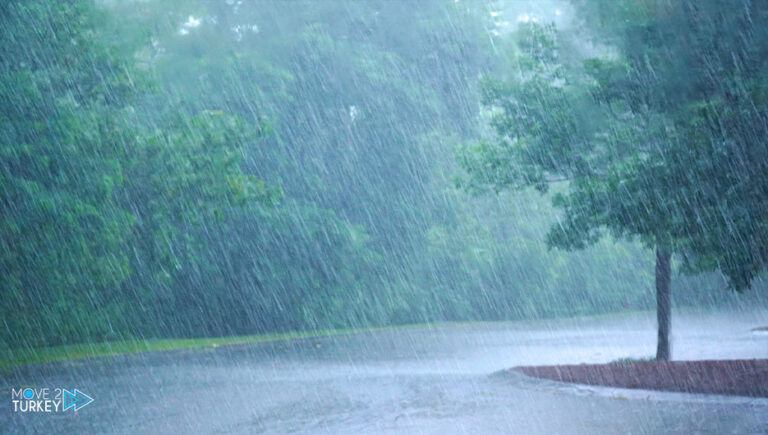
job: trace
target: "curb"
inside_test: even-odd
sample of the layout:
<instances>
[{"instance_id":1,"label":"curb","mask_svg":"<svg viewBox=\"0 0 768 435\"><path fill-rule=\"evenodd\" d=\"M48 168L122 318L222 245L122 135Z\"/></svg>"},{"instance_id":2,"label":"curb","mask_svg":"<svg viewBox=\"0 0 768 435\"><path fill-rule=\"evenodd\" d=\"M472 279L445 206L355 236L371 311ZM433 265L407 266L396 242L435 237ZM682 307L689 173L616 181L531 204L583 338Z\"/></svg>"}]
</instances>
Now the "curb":
<instances>
[{"instance_id":1,"label":"curb","mask_svg":"<svg viewBox=\"0 0 768 435\"><path fill-rule=\"evenodd\" d=\"M622 388L606 386L600 386L570 383L563 382L529 376L512 369L505 369L489 375L492 377L504 379L517 387L527 389L547 390L580 396L602 397L621 400L637 400L684 403L696 403L751 406L762 408L768 408L768 398L756 398L743 396L720 395L666 391Z\"/></svg>"}]
</instances>

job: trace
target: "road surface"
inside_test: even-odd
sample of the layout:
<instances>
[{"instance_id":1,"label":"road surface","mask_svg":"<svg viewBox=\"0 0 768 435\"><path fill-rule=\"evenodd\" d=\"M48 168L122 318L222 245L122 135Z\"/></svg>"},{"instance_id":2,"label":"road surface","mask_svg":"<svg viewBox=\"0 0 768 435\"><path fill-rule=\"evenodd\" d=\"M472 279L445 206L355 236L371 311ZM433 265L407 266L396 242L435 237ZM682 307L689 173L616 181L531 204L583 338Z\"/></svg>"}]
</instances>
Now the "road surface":
<instances>
[{"instance_id":1,"label":"road surface","mask_svg":"<svg viewBox=\"0 0 768 435\"><path fill-rule=\"evenodd\" d=\"M0 432L5 433L321 433L409 433L442 434L465 433L768 433L768 399L711 398L682 395L633 396L615 392L601 394L493 372L516 365L605 362L620 358L652 356L655 346L654 314L642 313L607 317L551 321L440 325L432 328L419 327L282 342L103 358L79 363L52 364L19 370L0 379ZM745 358L768 358L768 335L752 332L753 328L768 325L768 310L745 313L694 314L674 313L673 353L676 359ZM10 389L24 386L76 388L94 398L94 402L78 411L46 414L13 412Z\"/></svg>"}]
</instances>

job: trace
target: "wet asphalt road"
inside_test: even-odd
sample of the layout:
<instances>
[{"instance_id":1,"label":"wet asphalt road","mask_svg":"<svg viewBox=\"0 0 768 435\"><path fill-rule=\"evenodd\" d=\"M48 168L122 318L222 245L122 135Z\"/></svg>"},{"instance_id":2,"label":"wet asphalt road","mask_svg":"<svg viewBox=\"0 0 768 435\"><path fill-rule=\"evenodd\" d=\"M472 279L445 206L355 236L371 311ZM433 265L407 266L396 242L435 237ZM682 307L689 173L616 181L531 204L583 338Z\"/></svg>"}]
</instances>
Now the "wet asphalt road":
<instances>
[{"instance_id":1,"label":"wet asphalt road","mask_svg":"<svg viewBox=\"0 0 768 435\"><path fill-rule=\"evenodd\" d=\"M639 433L768 433L768 399L710 398L659 393L641 397L610 390L589 390L493 372L516 365L594 362L607 362L618 358L651 356L655 348L654 314L646 313L610 317L554 321L448 325L399 329L305 340L104 358L75 364L55 364L21 370L0 379L0 433L356 433ZM673 352L675 359L768 358L768 335L755 334L750 329L768 324L768 310L737 314L674 314ZM96 400L80 411L51 414L24 414L12 412L10 388L26 386L78 388Z\"/></svg>"}]
</instances>

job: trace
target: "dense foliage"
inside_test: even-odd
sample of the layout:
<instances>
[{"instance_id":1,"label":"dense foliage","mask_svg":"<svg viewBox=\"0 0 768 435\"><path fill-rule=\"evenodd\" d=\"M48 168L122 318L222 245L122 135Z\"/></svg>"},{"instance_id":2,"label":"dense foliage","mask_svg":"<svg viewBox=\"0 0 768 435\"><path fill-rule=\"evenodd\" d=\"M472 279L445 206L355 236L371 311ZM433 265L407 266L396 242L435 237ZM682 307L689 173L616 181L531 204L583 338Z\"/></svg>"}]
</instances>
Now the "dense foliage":
<instances>
[{"instance_id":1,"label":"dense foliage","mask_svg":"<svg viewBox=\"0 0 768 435\"><path fill-rule=\"evenodd\" d=\"M717 265L741 288L764 267L764 151L751 147L763 131L751 125L764 117L763 66L753 64L761 45L745 46L738 78L720 45L719 64L691 57L666 65L676 46L647 52L656 57L645 67L638 50L585 62L575 43L552 26L527 23L510 36L486 4L432 0L412 4L398 1L320 2L134 1L30 0L0 4L0 288L0 346L35 346L140 336L192 336L449 320L491 320L545 317L650 308L653 259L636 243L596 239L607 226L617 238L638 233L649 244L660 228L692 266ZM731 74L733 100L720 80L707 82L705 74L674 88L679 106L636 104L635 95L649 89L649 71L669 76L704 61ZM646 47L658 36L686 45L684 32L659 36L652 32L685 26L647 19L647 41L636 28L605 28L615 20L593 13L585 25L606 46ZM682 303L699 304L721 299L721 282L711 276L680 280L676 290ZM728 158L712 160L676 191L669 192L681 170L702 156L677 142L725 152ZM455 149L482 136L488 118L504 140L484 142L459 157L472 176L457 189ZM510 185L549 190L562 214L529 190L490 197L472 196L468 189ZM579 253L549 251L544 243L549 226L558 222L548 240L561 247L590 247ZM576 6L615 15L631 13L584 0ZM664 151L652 145L674 123L674 139ZM656 213L653 205L675 204L674 217ZM719 182L696 197L695 184L710 180ZM655 192L665 185L663 202L633 192ZM694 222L689 213L709 210Z\"/></svg>"}]
</instances>

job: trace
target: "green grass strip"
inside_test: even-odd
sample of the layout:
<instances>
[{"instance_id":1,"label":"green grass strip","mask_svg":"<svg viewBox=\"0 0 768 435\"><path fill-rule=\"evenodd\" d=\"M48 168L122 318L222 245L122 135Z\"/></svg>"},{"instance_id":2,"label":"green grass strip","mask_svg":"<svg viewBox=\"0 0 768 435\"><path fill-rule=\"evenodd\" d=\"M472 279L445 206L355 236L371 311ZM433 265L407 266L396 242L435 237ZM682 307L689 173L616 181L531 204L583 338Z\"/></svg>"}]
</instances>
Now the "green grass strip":
<instances>
[{"instance_id":1,"label":"green grass strip","mask_svg":"<svg viewBox=\"0 0 768 435\"><path fill-rule=\"evenodd\" d=\"M389 328L383 327L376 328L343 329L329 330L305 331L238 336L180 339L138 339L96 343L87 343L37 348L19 349L10 350L6 353L0 355L0 373L9 374L14 367L27 365L76 360L117 355L185 349L197 349L230 345L247 344L284 340L309 338L371 331Z\"/></svg>"}]
</instances>

